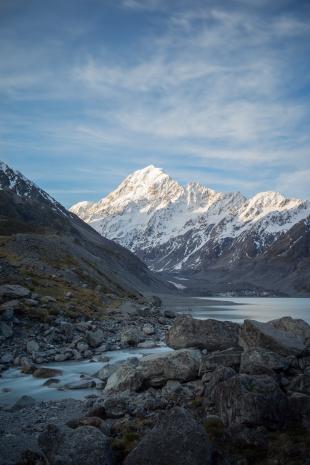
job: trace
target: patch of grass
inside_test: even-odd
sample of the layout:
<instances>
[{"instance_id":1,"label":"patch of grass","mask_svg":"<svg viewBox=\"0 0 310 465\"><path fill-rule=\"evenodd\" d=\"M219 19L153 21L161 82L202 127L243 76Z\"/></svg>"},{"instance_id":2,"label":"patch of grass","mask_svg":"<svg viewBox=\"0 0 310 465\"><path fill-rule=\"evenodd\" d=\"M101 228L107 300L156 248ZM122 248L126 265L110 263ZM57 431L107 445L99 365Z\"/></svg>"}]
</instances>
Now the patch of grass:
<instances>
[{"instance_id":1,"label":"patch of grass","mask_svg":"<svg viewBox=\"0 0 310 465\"><path fill-rule=\"evenodd\" d=\"M220 438L223 434L225 430L225 426L223 422L218 418L212 417L206 419L203 425L206 432L211 440L216 440Z\"/></svg>"},{"instance_id":2,"label":"patch of grass","mask_svg":"<svg viewBox=\"0 0 310 465\"><path fill-rule=\"evenodd\" d=\"M265 461L266 459L266 452L264 449L260 449L256 447L246 446L248 447L243 447L238 449L237 451L237 455L242 458L247 460L247 463L253 465L266 465L269 463Z\"/></svg>"},{"instance_id":3,"label":"patch of grass","mask_svg":"<svg viewBox=\"0 0 310 465\"><path fill-rule=\"evenodd\" d=\"M122 451L123 454L126 455L136 446L140 438L140 436L135 432L127 432L120 438L114 438L111 445L115 449Z\"/></svg>"},{"instance_id":4,"label":"patch of grass","mask_svg":"<svg viewBox=\"0 0 310 465\"><path fill-rule=\"evenodd\" d=\"M285 465L304 465L304 461L306 457L310 457L310 430L303 428L291 428L282 432L272 432L269 436L269 452L268 456L272 459L277 459L282 461L278 462Z\"/></svg>"},{"instance_id":5,"label":"patch of grass","mask_svg":"<svg viewBox=\"0 0 310 465\"><path fill-rule=\"evenodd\" d=\"M201 397L196 397L196 398L192 400L191 404L193 408L197 408L201 407L203 402L203 398Z\"/></svg>"}]
</instances>

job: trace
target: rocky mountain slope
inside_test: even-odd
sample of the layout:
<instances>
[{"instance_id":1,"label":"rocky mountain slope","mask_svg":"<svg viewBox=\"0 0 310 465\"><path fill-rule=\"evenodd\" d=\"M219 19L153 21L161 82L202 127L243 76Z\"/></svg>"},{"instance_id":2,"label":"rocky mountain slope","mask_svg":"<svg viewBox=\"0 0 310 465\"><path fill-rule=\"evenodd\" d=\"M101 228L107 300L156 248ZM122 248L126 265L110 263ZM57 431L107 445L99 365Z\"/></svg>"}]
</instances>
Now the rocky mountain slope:
<instances>
[{"instance_id":1,"label":"rocky mountain slope","mask_svg":"<svg viewBox=\"0 0 310 465\"><path fill-rule=\"evenodd\" d=\"M102 235L119 243L128 248L145 261L152 270L168 273L179 276L186 276L189 280L185 287L184 282L178 284L178 288L192 288L195 283L196 292L281 293L292 295L309 293L309 234L310 202L297 199L289 199L276 192L262 192L247 200L240 192L220 193L196 183L181 186L160 169L153 166L149 166L128 176L117 189L97 203L89 202L80 202L69 209L88 223Z\"/></svg>"},{"instance_id":2,"label":"rocky mountain slope","mask_svg":"<svg viewBox=\"0 0 310 465\"><path fill-rule=\"evenodd\" d=\"M93 308L101 308L103 302L124 298L142 299L142 293L150 293L167 288L136 256L126 249L101 236L74 214L70 212L20 173L1 163L0 168L0 240L1 244L0 259L0 282L26 285L33 291L46 294L56 298L60 307L74 309L74 298L83 309L89 311ZM63 299L66 293L72 294L73 301L68 303Z\"/></svg>"}]
</instances>

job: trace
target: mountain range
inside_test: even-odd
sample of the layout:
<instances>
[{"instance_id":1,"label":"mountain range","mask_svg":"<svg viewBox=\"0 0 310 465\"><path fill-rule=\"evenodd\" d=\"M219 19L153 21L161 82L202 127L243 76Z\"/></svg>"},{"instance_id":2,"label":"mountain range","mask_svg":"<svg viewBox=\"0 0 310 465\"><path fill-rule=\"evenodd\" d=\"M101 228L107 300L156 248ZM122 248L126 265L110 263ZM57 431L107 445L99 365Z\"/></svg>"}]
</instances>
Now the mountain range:
<instances>
[{"instance_id":1,"label":"mountain range","mask_svg":"<svg viewBox=\"0 0 310 465\"><path fill-rule=\"evenodd\" d=\"M42 294L42 289L52 297L56 297L64 309L67 303L63 296L67 293L76 295L76 304L88 310L101 305L104 299L113 300L126 298L143 301L144 295L150 295L154 292L169 291L169 285L164 284L157 275L150 271L140 259L124 247L103 237L73 213L67 210L47 193L19 172L0 161L0 284L10 283L31 286L34 291Z\"/></svg>"},{"instance_id":2,"label":"mountain range","mask_svg":"<svg viewBox=\"0 0 310 465\"><path fill-rule=\"evenodd\" d=\"M70 211L85 221L103 236L116 242L132 251L154 271L161 273L177 287L191 293L208 294L300 295L308 295L310 291L309 233L310 225L310 201L286 198L279 193L270 191L258 193L253 198L247 198L239 192L224 193L215 191L198 183L192 183L182 186L162 170L152 165L130 175L110 194L98 202L83 201L71 207Z\"/></svg>"}]
</instances>

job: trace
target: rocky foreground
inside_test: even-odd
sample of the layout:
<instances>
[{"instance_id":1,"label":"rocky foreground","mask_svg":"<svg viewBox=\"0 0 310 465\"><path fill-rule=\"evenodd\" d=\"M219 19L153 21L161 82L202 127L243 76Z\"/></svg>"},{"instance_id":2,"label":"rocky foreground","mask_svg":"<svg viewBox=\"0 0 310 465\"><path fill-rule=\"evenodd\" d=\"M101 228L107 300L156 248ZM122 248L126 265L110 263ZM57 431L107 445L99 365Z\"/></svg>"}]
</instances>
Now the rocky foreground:
<instances>
[{"instance_id":1,"label":"rocky foreground","mask_svg":"<svg viewBox=\"0 0 310 465\"><path fill-rule=\"evenodd\" d=\"M47 296L31 295L30 291L20 286L1 286L0 293L6 298L1 307L0 340L2 372L12 366L18 366L23 373L42 378L42 382L57 383L57 374L49 367L48 362L97 358L103 360L108 350L130 347L153 347L165 342L173 351L165 353L130 359L124 363L102 368L93 379L82 379L80 386L70 387L82 389L84 383L99 382L93 395L84 400L70 400L39 402L26 395L12 405L0 409L0 464L5 465L122 465L310 465L310 327L306 322L287 317L265 323L247 320L241 325L213 320L196 320L188 316L177 316L159 308L156 299L147 306L125 302L103 320L70 319L58 314L53 320L42 322L18 315L19 306L52 306L53 302Z\"/></svg>"}]
</instances>

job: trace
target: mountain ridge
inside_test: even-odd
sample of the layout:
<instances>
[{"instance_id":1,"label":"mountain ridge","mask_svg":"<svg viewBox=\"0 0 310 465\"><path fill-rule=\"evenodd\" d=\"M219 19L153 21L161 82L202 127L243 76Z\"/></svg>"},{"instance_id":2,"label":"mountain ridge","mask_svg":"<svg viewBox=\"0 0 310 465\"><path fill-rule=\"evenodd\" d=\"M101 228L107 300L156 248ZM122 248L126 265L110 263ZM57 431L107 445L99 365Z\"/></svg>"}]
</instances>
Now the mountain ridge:
<instances>
[{"instance_id":1,"label":"mountain ridge","mask_svg":"<svg viewBox=\"0 0 310 465\"><path fill-rule=\"evenodd\" d=\"M310 212L310 202L299 199L289 199L277 192L269 191L259 193L248 199L239 192L225 193L217 192L198 183L190 183L185 186L181 186L162 170L151 165L129 175L114 191L96 203L85 204L78 203L69 209L78 215L101 234L127 247L145 261L152 270L164 272L200 271L206 267L206 260L210 265L230 251L229 261L238 261L243 253L254 257L262 254L277 240L289 231L293 226L309 216ZM246 249L240 246L248 242Z\"/></svg>"},{"instance_id":2,"label":"mountain ridge","mask_svg":"<svg viewBox=\"0 0 310 465\"><path fill-rule=\"evenodd\" d=\"M70 212L43 190L19 172L0 162L0 240L1 244L0 265L0 282L4 283L11 279L13 283L27 285L25 280L32 276L37 285L50 287L63 298L64 288L69 292L73 287L77 293L86 286L90 293L90 298L100 299L101 294L115 294L116 298L126 298L143 299L143 295L162 290L170 290L158 277L150 272L144 263L127 249L101 236L75 214ZM98 286L100 292L95 291Z\"/></svg>"}]
</instances>

